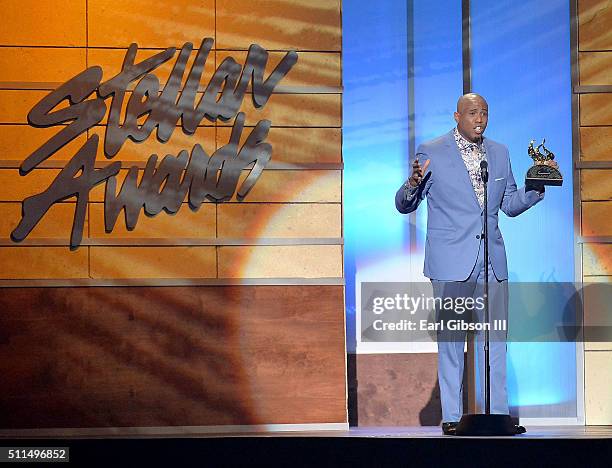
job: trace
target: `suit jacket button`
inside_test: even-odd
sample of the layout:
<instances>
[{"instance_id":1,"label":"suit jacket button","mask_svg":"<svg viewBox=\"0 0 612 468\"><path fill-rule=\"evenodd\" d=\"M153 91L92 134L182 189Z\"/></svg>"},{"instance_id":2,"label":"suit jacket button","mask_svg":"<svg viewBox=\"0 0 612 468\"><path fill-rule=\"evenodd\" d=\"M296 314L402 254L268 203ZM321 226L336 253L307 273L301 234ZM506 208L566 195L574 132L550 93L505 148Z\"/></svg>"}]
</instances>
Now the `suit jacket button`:
<instances>
[{"instance_id":1,"label":"suit jacket button","mask_svg":"<svg viewBox=\"0 0 612 468\"><path fill-rule=\"evenodd\" d=\"M480 235L476 235L476 239L480 239L481 236Z\"/></svg>"}]
</instances>

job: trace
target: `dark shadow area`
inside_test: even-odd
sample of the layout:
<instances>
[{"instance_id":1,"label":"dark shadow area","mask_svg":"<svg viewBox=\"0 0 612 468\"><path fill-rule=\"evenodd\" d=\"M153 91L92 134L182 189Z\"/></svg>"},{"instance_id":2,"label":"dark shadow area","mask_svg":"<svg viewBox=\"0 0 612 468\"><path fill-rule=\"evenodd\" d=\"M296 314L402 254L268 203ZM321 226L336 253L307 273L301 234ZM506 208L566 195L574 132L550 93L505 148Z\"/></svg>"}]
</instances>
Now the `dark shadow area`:
<instances>
[{"instance_id":1,"label":"dark shadow area","mask_svg":"<svg viewBox=\"0 0 612 468\"><path fill-rule=\"evenodd\" d=\"M421 426L437 426L441 424L442 416L441 409L440 394L439 383L436 379L436 385L432 389L428 402L419 412L419 421Z\"/></svg>"},{"instance_id":2,"label":"dark shadow area","mask_svg":"<svg viewBox=\"0 0 612 468\"><path fill-rule=\"evenodd\" d=\"M357 363L357 354L347 354L347 379L348 401L348 418L349 426L354 427L359 426L358 397Z\"/></svg>"},{"instance_id":3,"label":"dark shadow area","mask_svg":"<svg viewBox=\"0 0 612 468\"><path fill-rule=\"evenodd\" d=\"M507 438L459 438L450 436L422 437L386 437L372 433L349 437L342 431L343 437L333 437L330 433L314 437L298 436L259 437L252 435L241 437L222 437L127 439L2 440L4 446L19 446L70 447L70 464L75 466L102 467L116 466L119 459L124 465L143 466L202 466L228 467L245 466L329 467L458 466L485 467L498 466L528 467L589 466L607 466L604 459L610 448L610 439L560 436L533 439L522 436Z\"/></svg>"}]
</instances>

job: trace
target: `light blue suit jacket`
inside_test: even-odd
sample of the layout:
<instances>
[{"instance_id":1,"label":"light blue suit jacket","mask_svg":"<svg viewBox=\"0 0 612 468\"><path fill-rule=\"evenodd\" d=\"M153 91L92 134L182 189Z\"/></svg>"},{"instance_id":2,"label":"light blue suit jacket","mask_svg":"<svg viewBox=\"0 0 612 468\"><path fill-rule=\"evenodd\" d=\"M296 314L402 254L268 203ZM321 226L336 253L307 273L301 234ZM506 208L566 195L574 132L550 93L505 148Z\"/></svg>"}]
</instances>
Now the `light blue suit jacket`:
<instances>
[{"instance_id":1,"label":"light blue suit jacket","mask_svg":"<svg viewBox=\"0 0 612 468\"><path fill-rule=\"evenodd\" d=\"M469 277L477 259L482 228L482 213L467 170L456 143L452 131L445 135L420 145L416 153L421 165L429 158L430 163L426 177L415 192L411 191L407 182L397 191L395 199L396 207L400 212L406 214L416 210L421 201L427 196L428 214L424 269L424 275L432 279L450 281L464 281ZM506 254L502 234L498 225L498 213L500 209L510 217L517 216L540 201L543 197L536 191L525 192L525 187L517 189L510 162L508 150L505 146L484 137L489 169L488 196L488 211L489 257L497 280L507 279L508 275Z\"/></svg>"}]
</instances>

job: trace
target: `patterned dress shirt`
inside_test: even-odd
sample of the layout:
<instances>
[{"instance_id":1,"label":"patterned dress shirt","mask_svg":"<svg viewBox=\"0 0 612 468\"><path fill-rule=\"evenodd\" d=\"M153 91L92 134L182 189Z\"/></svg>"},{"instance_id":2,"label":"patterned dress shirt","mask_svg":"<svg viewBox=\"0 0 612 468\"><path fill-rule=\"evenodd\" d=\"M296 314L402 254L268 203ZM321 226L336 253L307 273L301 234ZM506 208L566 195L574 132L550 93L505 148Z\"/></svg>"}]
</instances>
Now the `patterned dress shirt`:
<instances>
[{"instance_id":1,"label":"patterned dress shirt","mask_svg":"<svg viewBox=\"0 0 612 468\"><path fill-rule=\"evenodd\" d=\"M480 162L487 159L486 150L484 144L472 143L463 137L455 127L453 132L455 140L467 170L480 206L482 210L484 207L484 184L481 175Z\"/></svg>"}]
</instances>

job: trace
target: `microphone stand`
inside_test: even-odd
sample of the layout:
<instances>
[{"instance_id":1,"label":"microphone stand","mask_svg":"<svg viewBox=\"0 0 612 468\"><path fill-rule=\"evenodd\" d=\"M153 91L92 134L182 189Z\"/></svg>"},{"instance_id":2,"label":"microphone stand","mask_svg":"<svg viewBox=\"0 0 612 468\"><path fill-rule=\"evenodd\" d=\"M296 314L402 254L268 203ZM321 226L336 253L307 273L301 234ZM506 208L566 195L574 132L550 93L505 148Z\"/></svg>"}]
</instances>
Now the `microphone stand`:
<instances>
[{"instance_id":1,"label":"microphone stand","mask_svg":"<svg viewBox=\"0 0 612 468\"><path fill-rule=\"evenodd\" d=\"M484 239L484 288L483 296L484 300L484 318L485 324L490 324L489 297L489 286L488 282L489 270L488 239L488 196L487 192L488 184L488 163L484 159L481 163L481 175L484 186L484 208L482 236ZM485 368L484 382L485 384L485 414L490 414L490 335L489 327L485 327L485 342L484 346Z\"/></svg>"},{"instance_id":2,"label":"microphone stand","mask_svg":"<svg viewBox=\"0 0 612 468\"><path fill-rule=\"evenodd\" d=\"M484 186L483 226L481 234L481 241L484 240L484 290L483 294L484 304L485 341L484 346L485 369L484 376L485 398L485 414L467 414L463 415L456 429L456 436L511 436L516 434L516 428L510 416L506 414L491 414L490 401L490 341L489 284L488 278L489 274L488 235L488 164L486 160L482 160L480 164L482 181Z\"/></svg>"}]
</instances>

